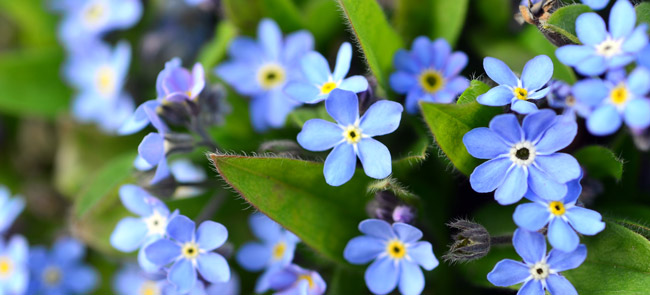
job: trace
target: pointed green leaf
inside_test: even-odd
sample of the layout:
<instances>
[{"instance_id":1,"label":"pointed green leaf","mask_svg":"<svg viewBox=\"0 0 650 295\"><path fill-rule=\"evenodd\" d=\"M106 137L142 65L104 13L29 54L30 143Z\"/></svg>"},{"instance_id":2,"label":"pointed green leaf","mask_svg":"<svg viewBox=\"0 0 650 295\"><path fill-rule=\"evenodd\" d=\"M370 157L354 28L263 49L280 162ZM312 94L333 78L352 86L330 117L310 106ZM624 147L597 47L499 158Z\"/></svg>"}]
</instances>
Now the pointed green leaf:
<instances>
[{"instance_id":1,"label":"pointed green leaf","mask_svg":"<svg viewBox=\"0 0 650 295\"><path fill-rule=\"evenodd\" d=\"M623 172L623 161L617 157L611 150L601 146L591 145L574 152L574 155L579 162L584 168L589 176L593 178L600 179L607 177L614 177L617 181L621 179Z\"/></svg>"},{"instance_id":2,"label":"pointed green leaf","mask_svg":"<svg viewBox=\"0 0 650 295\"><path fill-rule=\"evenodd\" d=\"M575 26L576 20L580 14L593 11L586 5L580 4L574 4L559 8L550 16L547 22L543 26L544 28L563 35L574 43L579 44L581 43L576 35Z\"/></svg>"}]
</instances>

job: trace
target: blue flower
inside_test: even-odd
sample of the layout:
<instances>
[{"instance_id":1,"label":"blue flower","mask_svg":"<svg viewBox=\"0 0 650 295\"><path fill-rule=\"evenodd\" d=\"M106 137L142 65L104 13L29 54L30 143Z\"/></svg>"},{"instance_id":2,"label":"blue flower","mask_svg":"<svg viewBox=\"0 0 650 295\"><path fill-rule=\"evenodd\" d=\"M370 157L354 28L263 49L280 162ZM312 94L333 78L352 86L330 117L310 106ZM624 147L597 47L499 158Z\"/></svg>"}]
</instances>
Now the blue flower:
<instances>
[{"instance_id":1,"label":"blue flower","mask_svg":"<svg viewBox=\"0 0 650 295\"><path fill-rule=\"evenodd\" d=\"M312 119L306 122L297 137L298 142L303 148L313 151L323 151L334 148L325 161L324 172L326 182L333 186L342 185L351 179L356 169L356 160L358 156L367 175L374 178L381 179L389 176L392 170L390 152L384 145L371 137L393 133L399 125L403 108L400 104L390 101L379 101L370 106L363 116L359 119L359 104L357 96L353 92L335 89L325 103L327 112L338 122L334 123L320 119Z\"/></svg>"},{"instance_id":2,"label":"blue flower","mask_svg":"<svg viewBox=\"0 0 650 295\"><path fill-rule=\"evenodd\" d=\"M349 241L344 250L344 258L352 264L365 264L374 260L365 273L365 281L370 291L376 294L386 294L390 292L399 284L399 290L403 295L419 294L423 291L425 284L424 276L420 267L430 271L436 267L439 263L435 257L430 243L425 241L419 241L423 234L419 229L404 223L395 223L391 226L388 222L377 219L363 220L359 225L359 230L365 235L356 237Z\"/></svg>"},{"instance_id":3,"label":"blue flower","mask_svg":"<svg viewBox=\"0 0 650 295\"><path fill-rule=\"evenodd\" d=\"M549 106L563 110L563 116L576 120L576 113L583 117L588 116L591 112L591 108L583 103L578 101L572 93L572 86L560 80L552 80L549 84L550 91L547 98Z\"/></svg>"},{"instance_id":4,"label":"blue flower","mask_svg":"<svg viewBox=\"0 0 650 295\"><path fill-rule=\"evenodd\" d=\"M193 288L187 293L179 293L173 285L166 279L164 275L144 273L135 265L129 264L120 269L119 271L115 276L113 282L113 288L118 295L131 295L135 294L144 295L206 295L206 290L204 284L198 280Z\"/></svg>"},{"instance_id":5,"label":"blue flower","mask_svg":"<svg viewBox=\"0 0 650 295\"><path fill-rule=\"evenodd\" d=\"M582 0L583 3L591 8L595 10L600 10L604 8L608 5L610 0Z\"/></svg>"},{"instance_id":6,"label":"blue flower","mask_svg":"<svg viewBox=\"0 0 650 295\"><path fill-rule=\"evenodd\" d=\"M571 155L557 152L570 144L576 135L577 131L577 123L573 120L567 120L562 116L556 116L554 112L547 109L525 116L521 128L514 114L498 115L492 119L488 128L482 127L474 129L465 134L463 141L469 153L476 158L490 160L476 167L470 177L470 184L475 191L483 193L491 192L496 189L495 198L502 205L513 204L520 200L529 189L537 195L548 200L560 200L567 194L567 187L566 183L579 177L581 172L578 162Z\"/></svg>"},{"instance_id":7,"label":"blue flower","mask_svg":"<svg viewBox=\"0 0 650 295\"><path fill-rule=\"evenodd\" d=\"M236 259L243 268L249 271L258 271L264 269L268 270L258 279L255 289L257 293L262 293L269 289L271 273L278 269L288 265L293 259L296 244L299 242L299 238L292 233L284 229L278 224L264 215L258 213L250 216L249 221L251 229L254 235L262 241L260 242L248 242L241 247L236 256Z\"/></svg>"},{"instance_id":8,"label":"blue flower","mask_svg":"<svg viewBox=\"0 0 650 295\"><path fill-rule=\"evenodd\" d=\"M577 82L573 88L573 93L578 101L595 109L587 118L587 128L592 134L601 136L611 134L617 131L624 121L632 129L643 129L650 126L650 99L646 98L650 90L650 71L642 67L638 67L627 76L621 71L609 72L607 80L595 79L587 79Z\"/></svg>"},{"instance_id":9,"label":"blue flower","mask_svg":"<svg viewBox=\"0 0 650 295\"><path fill-rule=\"evenodd\" d=\"M468 79L458 75L467 64L468 59L466 54L462 52L452 52L449 43L444 39L440 38L432 42L429 38L422 36L414 39L411 52L402 49L396 52L393 62L396 71L390 75L390 84L392 89L399 94L406 94L405 106L408 113L415 113L419 110L418 101L422 101L442 103L450 103L469 86Z\"/></svg>"},{"instance_id":10,"label":"blue flower","mask_svg":"<svg viewBox=\"0 0 650 295\"><path fill-rule=\"evenodd\" d=\"M626 0L619 0L614 4L609 17L609 32L606 29L604 20L597 13L583 13L576 19L576 30L577 36L584 45L567 45L557 49L556 55L562 63L574 67L580 73L584 75L602 75L606 70L620 68L636 60L638 54L648 43L647 24L641 24L635 28L636 20L636 13L632 4Z\"/></svg>"},{"instance_id":11,"label":"blue flower","mask_svg":"<svg viewBox=\"0 0 650 295\"><path fill-rule=\"evenodd\" d=\"M334 89L340 89L350 91L357 93L368 89L368 83L365 77L359 75L345 78L349 70L352 57L352 47L350 43L344 42L341 46L338 53L334 72L331 72L327 61L320 53L313 51L306 54L301 60L301 67L306 79L288 82L284 90L292 99L306 103L317 103L326 99Z\"/></svg>"},{"instance_id":12,"label":"blue flower","mask_svg":"<svg viewBox=\"0 0 650 295\"><path fill-rule=\"evenodd\" d=\"M542 234L521 229L517 229L514 234L513 241L514 248L523 259L523 263L518 261L507 259L498 262L493 270L487 275L487 279L494 285L504 287L522 283L523 285L517 294L524 295L545 295L545 290L554 295L560 294L575 295L579 294L572 285L560 272L576 268L583 263L587 255L587 249L585 245L581 245L575 250L571 252L566 252L554 249L546 256L546 242Z\"/></svg>"},{"instance_id":13,"label":"blue flower","mask_svg":"<svg viewBox=\"0 0 650 295\"><path fill-rule=\"evenodd\" d=\"M648 45L643 49L642 49L638 55L638 59L637 61L638 65L642 66L646 68L650 69L650 45Z\"/></svg>"},{"instance_id":14,"label":"blue flower","mask_svg":"<svg viewBox=\"0 0 650 295\"><path fill-rule=\"evenodd\" d=\"M500 85L491 89L486 93L479 96L476 100L481 104L492 106L500 106L511 104L511 109L521 114L526 114L534 112L538 109L536 105L528 100L545 98L551 88L544 87L549 81L553 74L553 64L550 58L545 55L540 55L528 61L524 67L523 72L520 79L514 74L508 66L499 59L488 57L484 58L484 68L488 76Z\"/></svg>"},{"instance_id":15,"label":"blue flower","mask_svg":"<svg viewBox=\"0 0 650 295\"><path fill-rule=\"evenodd\" d=\"M206 295L240 295L240 280L237 274L231 270L231 276L229 281L224 283L214 283L206 288Z\"/></svg>"},{"instance_id":16,"label":"blue flower","mask_svg":"<svg viewBox=\"0 0 650 295\"><path fill-rule=\"evenodd\" d=\"M111 235L110 240L111 245L117 249L124 252L130 252L140 249L137 257L141 267L148 272L155 272L160 269L148 260L144 253L144 248L149 244L166 236L166 228L169 220L175 216L177 211L170 215L170 211L164 203L140 187L134 185L128 184L122 186L119 191L121 201L126 208L131 212L140 217L126 217L119 222Z\"/></svg>"},{"instance_id":17,"label":"blue flower","mask_svg":"<svg viewBox=\"0 0 650 295\"><path fill-rule=\"evenodd\" d=\"M203 221L195 232L195 223L186 216L179 215L171 219L167 227L167 234L172 239L160 239L145 247L145 253L148 259L155 264L161 266L172 264L167 277L170 282L176 287L179 293L189 292L195 285L197 281L197 270L207 282L227 282L230 278L230 270L226 259L213 251L225 243L228 235L227 229L219 223L212 221Z\"/></svg>"},{"instance_id":18,"label":"blue flower","mask_svg":"<svg viewBox=\"0 0 650 295\"><path fill-rule=\"evenodd\" d=\"M24 210L25 204L25 200L20 196L11 197L11 193L7 187L3 185L0 185L0 233L2 233L9 229L13 223L20 213Z\"/></svg>"},{"instance_id":19,"label":"blue flower","mask_svg":"<svg viewBox=\"0 0 650 295\"><path fill-rule=\"evenodd\" d=\"M143 109L149 119L158 132L152 132L146 135L138 147L138 159L136 159L136 166L145 166L139 168L149 168L156 167L156 171L151 181L152 185L170 176L170 172L167 163L167 155L170 153L169 146L165 137L170 130L162 120L155 114L155 110L151 109L148 105L144 105Z\"/></svg>"},{"instance_id":20,"label":"blue flower","mask_svg":"<svg viewBox=\"0 0 650 295\"><path fill-rule=\"evenodd\" d=\"M272 289L278 291L273 294L275 295L321 295L325 293L326 289L326 283L316 271L306 270L294 264L292 264L273 273L272 277L270 279L270 285Z\"/></svg>"},{"instance_id":21,"label":"blue flower","mask_svg":"<svg viewBox=\"0 0 650 295\"><path fill-rule=\"evenodd\" d=\"M207 177L205 170L200 166L194 164L187 159L179 159L172 162L169 166L170 171L179 185L174 192L174 197L179 197L177 198L198 196L204 192L203 188L196 186L180 185L180 183L199 183L205 181Z\"/></svg>"},{"instance_id":22,"label":"blue flower","mask_svg":"<svg viewBox=\"0 0 650 295\"><path fill-rule=\"evenodd\" d=\"M290 98L283 90L287 82L303 79L303 75L300 69L300 60L305 54L313 49L314 40L312 35L306 31L300 31L290 34L284 39L278 25L270 19L263 19L258 26L258 41L247 37L239 37L231 42L228 53L233 59L219 65L215 71L218 76L229 84L238 92L244 95L251 96L250 111L251 120L254 128L259 131L264 131L270 128L277 128L282 127L289 112L302 103Z\"/></svg>"},{"instance_id":23,"label":"blue flower","mask_svg":"<svg viewBox=\"0 0 650 295\"><path fill-rule=\"evenodd\" d=\"M36 246L31 249L29 256L30 278L28 294L44 294L48 295L65 294L85 294L92 293L93 289L97 286L99 278L98 273L91 267L84 264L82 260L85 254L85 246L76 240L71 238L63 238L56 241L50 252L44 246Z\"/></svg>"},{"instance_id":24,"label":"blue flower","mask_svg":"<svg viewBox=\"0 0 650 295\"><path fill-rule=\"evenodd\" d=\"M585 235L594 235L605 229L605 223L601 221L602 217L598 212L592 210L577 206L576 203L582 190L580 183L581 177L567 183L568 189L567 193L562 200L552 201L545 200L534 195L534 193L529 193L526 197L534 202L519 205L514 212L513 219L518 226L529 231L538 231L548 224L548 239L553 248L566 252L574 251L578 246L579 242L579 238L576 232Z\"/></svg>"},{"instance_id":25,"label":"blue flower","mask_svg":"<svg viewBox=\"0 0 650 295\"><path fill-rule=\"evenodd\" d=\"M28 255L29 250L27 241L23 236L15 235L7 243L2 239L0 237L0 294L24 294L27 289L29 280Z\"/></svg>"}]
</instances>

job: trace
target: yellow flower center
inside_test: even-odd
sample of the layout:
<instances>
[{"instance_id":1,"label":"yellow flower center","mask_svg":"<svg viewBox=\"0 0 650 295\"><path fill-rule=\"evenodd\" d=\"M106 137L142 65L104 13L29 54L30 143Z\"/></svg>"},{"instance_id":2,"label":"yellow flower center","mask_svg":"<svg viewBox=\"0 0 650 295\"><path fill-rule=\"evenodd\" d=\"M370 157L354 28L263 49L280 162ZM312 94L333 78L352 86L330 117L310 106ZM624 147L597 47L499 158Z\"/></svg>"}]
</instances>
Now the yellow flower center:
<instances>
[{"instance_id":1,"label":"yellow flower center","mask_svg":"<svg viewBox=\"0 0 650 295\"><path fill-rule=\"evenodd\" d=\"M386 247L386 250L388 254L388 256L394 259L401 259L405 257L406 255L406 247L402 241L396 239L389 241L389 242Z\"/></svg>"},{"instance_id":2,"label":"yellow flower center","mask_svg":"<svg viewBox=\"0 0 650 295\"><path fill-rule=\"evenodd\" d=\"M51 285L56 285L61 281L62 275L61 270L57 267L51 266L46 268L43 274L43 280L46 284Z\"/></svg>"},{"instance_id":3,"label":"yellow flower center","mask_svg":"<svg viewBox=\"0 0 650 295\"><path fill-rule=\"evenodd\" d=\"M517 99L522 100L527 100L528 98L528 92L527 90L523 88L518 87L513 90L513 91Z\"/></svg>"},{"instance_id":4,"label":"yellow flower center","mask_svg":"<svg viewBox=\"0 0 650 295\"><path fill-rule=\"evenodd\" d=\"M12 272L13 268L13 264L11 258L6 256L2 256L1 258L0 256L0 278L6 278L10 276Z\"/></svg>"},{"instance_id":5,"label":"yellow flower center","mask_svg":"<svg viewBox=\"0 0 650 295\"><path fill-rule=\"evenodd\" d=\"M108 66L102 66L97 70L96 77L96 85L99 92L104 95L110 95L114 93L116 85L116 74L113 68Z\"/></svg>"},{"instance_id":6,"label":"yellow flower center","mask_svg":"<svg viewBox=\"0 0 650 295\"><path fill-rule=\"evenodd\" d=\"M623 105L629 99L630 95L630 94L625 85L622 84L618 86L611 90L610 95L611 101L616 105Z\"/></svg>"},{"instance_id":7,"label":"yellow flower center","mask_svg":"<svg viewBox=\"0 0 650 295\"><path fill-rule=\"evenodd\" d=\"M308 281L309 289L313 289L315 286L315 284L311 276L309 275L304 274L299 276L297 281L304 280Z\"/></svg>"},{"instance_id":8,"label":"yellow flower center","mask_svg":"<svg viewBox=\"0 0 650 295\"><path fill-rule=\"evenodd\" d=\"M138 295L161 295L161 290L157 284L153 281L145 281L140 287Z\"/></svg>"},{"instance_id":9,"label":"yellow flower center","mask_svg":"<svg viewBox=\"0 0 650 295\"><path fill-rule=\"evenodd\" d=\"M272 252L272 258L275 260L279 260L283 257L287 247L286 243L284 241L280 241L274 245Z\"/></svg>"},{"instance_id":10,"label":"yellow flower center","mask_svg":"<svg viewBox=\"0 0 650 295\"><path fill-rule=\"evenodd\" d=\"M258 80L263 89L268 90L281 85L285 82L286 77L285 71L280 65L274 64L268 64L261 67L258 72Z\"/></svg>"},{"instance_id":11,"label":"yellow flower center","mask_svg":"<svg viewBox=\"0 0 650 295\"><path fill-rule=\"evenodd\" d=\"M193 242L188 242L183 245L181 253L187 259L191 259L189 260L196 258L199 254L199 249L197 244Z\"/></svg>"},{"instance_id":12,"label":"yellow flower center","mask_svg":"<svg viewBox=\"0 0 650 295\"><path fill-rule=\"evenodd\" d=\"M321 87L321 91L320 89L321 94L329 94L333 89L337 88L338 84L332 81L331 81L324 83Z\"/></svg>"},{"instance_id":13,"label":"yellow flower center","mask_svg":"<svg viewBox=\"0 0 650 295\"><path fill-rule=\"evenodd\" d=\"M564 214L566 210L564 205L562 202L558 201L554 201L549 204L549 209L553 215L560 216Z\"/></svg>"},{"instance_id":14,"label":"yellow flower center","mask_svg":"<svg viewBox=\"0 0 650 295\"><path fill-rule=\"evenodd\" d=\"M350 144L355 144L359 142L361 140L362 136L361 130L358 126L354 125L350 125L344 130L343 135L344 139Z\"/></svg>"},{"instance_id":15,"label":"yellow flower center","mask_svg":"<svg viewBox=\"0 0 650 295\"><path fill-rule=\"evenodd\" d=\"M426 70L421 73L419 78L421 87L427 92L432 93L436 92L443 87L444 83L444 79L441 73L437 71L433 70Z\"/></svg>"},{"instance_id":16,"label":"yellow flower center","mask_svg":"<svg viewBox=\"0 0 650 295\"><path fill-rule=\"evenodd\" d=\"M85 22L91 25L96 25L100 23L105 17L106 11L106 7L102 4L97 1L94 3L90 3L92 4L88 5L83 14L83 19L84 17Z\"/></svg>"}]
</instances>

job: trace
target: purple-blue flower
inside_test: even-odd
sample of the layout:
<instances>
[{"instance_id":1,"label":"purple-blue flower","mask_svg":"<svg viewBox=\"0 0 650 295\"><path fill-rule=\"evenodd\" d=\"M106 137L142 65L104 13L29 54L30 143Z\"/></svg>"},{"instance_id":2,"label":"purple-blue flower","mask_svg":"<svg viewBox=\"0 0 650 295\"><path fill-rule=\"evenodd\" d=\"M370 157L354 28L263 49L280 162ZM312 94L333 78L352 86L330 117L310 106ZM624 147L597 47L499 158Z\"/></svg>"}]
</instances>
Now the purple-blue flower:
<instances>
[{"instance_id":1,"label":"purple-blue flower","mask_svg":"<svg viewBox=\"0 0 650 295\"><path fill-rule=\"evenodd\" d=\"M17 195L12 198L11 193L7 187L3 185L0 185L0 233L3 233L9 229L15 220L25 208L25 201L22 196Z\"/></svg>"},{"instance_id":2,"label":"purple-blue flower","mask_svg":"<svg viewBox=\"0 0 650 295\"><path fill-rule=\"evenodd\" d=\"M231 269L231 276L229 281L224 283L220 282L218 283L213 283L206 288L206 295L240 295L240 280L238 275Z\"/></svg>"},{"instance_id":3,"label":"purple-blue flower","mask_svg":"<svg viewBox=\"0 0 650 295\"><path fill-rule=\"evenodd\" d=\"M606 80L596 79L587 79L577 82L573 87L573 93L578 101L592 108L593 112L587 117L587 128L591 134L602 136L612 134L618 130L624 121L631 129L644 129L650 126L650 100L647 95L650 91L650 71L643 67L638 67L626 77L623 71L615 71L608 73Z\"/></svg>"},{"instance_id":4,"label":"purple-blue flower","mask_svg":"<svg viewBox=\"0 0 650 295\"><path fill-rule=\"evenodd\" d=\"M399 285L399 290L403 295L419 294L423 291L425 284L424 276L421 267L429 271L435 268L439 263L432 250L432 245L425 241L419 241L423 235L419 229L404 223L395 223L391 226L388 222L377 219L363 220L359 225L359 229L364 235L356 237L349 241L344 250L344 259L353 264L365 264L374 260L365 273L365 283L373 294L387 294Z\"/></svg>"},{"instance_id":5,"label":"purple-blue flower","mask_svg":"<svg viewBox=\"0 0 650 295\"><path fill-rule=\"evenodd\" d=\"M179 159L172 162L169 166L170 173L178 183L199 183L205 181L207 177L205 170L200 166L194 164L188 159ZM200 187L188 185L179 185L174 192L173 196L178 198L198 196L206 190Z\"/></svg>"},{"instance_id":6,"label":"purple-blue flower","mask_svg":"<svg viewBox=\"0 0 650 295\"><path fill-rule=\"evenodd\" d=\"M296 244L301 240L292 233L284 229L278 224L261 213L257 213L250 216L249 221L252 232L256 237L260 239L260 242L249 242L243 245L237 253L236 258L237 262L245 269L249 271L255 271L266 270L257 281L255 289L257 293L262 293L270 288L270 281L271 273L290 264L293 260Z\"/></svg>"},{"instance_id":7,"label":"purple-blue flower","mask_svg":"<svg viewBox=\"0 0 650 295\"><path fill-rule=\"evenodd\" d=\"M179 215L170 220L167 227L167 233L170 238L160 239L147 246L144 250L148 260L159 266L171 265L167 278L177 289L179 293L189 292L197 283L197 270L207 282L227 282L230 278L230 270L227 262L224 257L212 251L225 243L228 236L227 229L219 223L210 220L202 222L196 231L195 223L186 216Z\"/></svg>"},{"instance_id":8,"label":"purple-blue flower","mask_svg":"<svg viewBox=\"0 0 650 295\"><path fill-rule=\"evenodd\" d=\"M507 259L498 262L495 267L487 276L488 281L497 286L506 287L521 283L523 283L517 295L544 295L546 290L552 295L578 295L572 284L560 273L564 271L576 268L582 264L587 256L587 249L585 245L580 245L574 251L566 252L554 249L546 255L546 242L543 235L537 232L532 232L521 229L517 229L514 234L513 243L515 250L523 258L523 262Z\"/></svg>"},{"instance_id":9,"label":"purple-blue flower","mask_svg":"<svg viewBox=\"0 0 650 295\"><path fill-rule=\"evenodd\" d=\"M381 179L389 176L392 170L391 156L387 147L371 137L392 133L398 128L403 110L402 106L395 102L383 100L373 103L360 119L359 114L359 102L356 94L346 90L334 89L325 103L326 109L329 115L337 121L334 123L320 119L312 119L306 122L297 137L298 142L303 148L313 151L323 151L334 148L325 161L324 172L326 182L333 186L342 185L351 179L356 169L356 160L358 156L367 175L377 179Z\"/></svg>"},{"instance_id":10,"label":"purple-blue flower","mask_svg":"<svg viewBox=\"0 0 650 295\"><path fill-rule=\"evenodd\" d=\"M29 250L27 240L23 237L19 235L15 235L5 243L4 238L0 238L0 294L24 294L27 289L29 280L28 255Z\"/></svg>"},{"instance_id":11,"label":"purple-blue flower","mask_svg":"<svg viewBox=\"0 0 650 295\"><path fill-rule=\"evenodd\" d=\"M448 42L444 39L440 38L432 42L428 37L420 36L413 41L411 51L401 50L397 51L393 59L393 64L396 70L390 77L390 86L395 92L406 95L405 107L408 113L416 113L419 109L418 103L420 100L428 102L447 103L453 102L459 94L463 92L469 85L468 79L458 75L467 64L468 59L466 54L462 52L453 52Z\"/></svg>"},{"instance_id":12,"label":"purple-blue flower","mask_svg":"<svg viewBox=\"0 0 650 295\"><path fill-rule=\"evenodd\" d=\"M648 69L650 69L650 45L648 45L643 49L642 49L638 55L638 57L637 62L639 66L642 66Z\"/></svg>"},{"instance_id":13,"label":"purple-blue flower","mask_svg":"<svg viewBox=\"0 0 650 295\"><path fill-rule=\"evenodd\" d=\"M574 251L579 246L579 238L576 232L585 235L594 235L605 229L605 223L601 221L603 217L597 212L592 210L577 206L576 203L582 190L580 183L581 177L568 183L567 182L568 190L563 199L556 201L549 201L538 197L531 192L525 196L534 202L519 205L516 209L513 215L514 222L521 228L531 231L538 231L548 224L548 229L547 233L549 242L553 248L566 252Z\"/></svg>"},{"instance_id":14,"label":"purple-blue flower","mask_svg":"<svg viewBox=\"0 0 650 295\"><path fill-rule=\"evenodd\" d=\"M582 0L582 4L583 3L591 8L595 10L600 10L604 8L609 4L610 0Z\"/></svg>"},{"instance_id":15,"label":"purple-blue flower","mask_svg":"<svg viewBox=\"0 0 650 295\"><path fill-rule=\"evenodd\" d=\"M563 110L562 114L568 118L576 119L576 114L586 118L591 112L591 108L583 103L578 101L572 93L572 86L563 81L557 80L552 80L549 83L550 92L548 94L547 98L549 106Z\"/></svg>"},{"instance_id":16,"label":"purple-blue flower","mask_svg":"<svg viewBox=\"0 0 650 295\"><path fill-rule=\"evenodd\" d=\"M217 75L229 84L239 93L252 97L250 104L250 114L253 127L259 131L264 131L270 128L278 128L283 126L287 115L301 103L289 97L284 91L284 87L289 81L302 80L303 76L300 66L300 59L314 48L314 38L308 31L299 31L288 35L284 38L277 24L269 19L264 19L259 23L257 40L246 37L239 37L231 42L228 52L232 59L221 64L215 70Z\"/></svg>"},{"instance_id":17,"label":"purple-blue flower","mask_svg":"<svg viewBox=\"0 0 650 295\"><path fill-rule=\"evenodd\" d=\"M316 51L308 52L301 60L301 68L305 78L304 80L297 80L287 83L284 90L290 97L298 101L306 103L317 103L326 99L334 89L340 89L350 91L357 93L368 89L368 83L365 77L358 75L345 78L349 71L352 55L352 47L350 43L344 42L341 46L338 52L335 68L332 73L325 57Z\"/></svg>"},{"instance_id":18,"label":"purple-blue flower","mask_svg":"<svg viewBox=\"0 0 650 295\"><path fill-rule=\"evenodd\" d=\"M463 141L469 153L476 158L490 160L475 168L470 177L470 184L475 191L485 193L496 190L495 199L502 205L513 204L520 200L528 190L547 200L560 200L567 194L567 187L566 183L579 177L581 173L580 166L574 157L568 154L556 152L571 144L577 132L577 123L573 120L567 120L562 116L557 116L553 111L546 109L528 115L524 118L521 127L515 114L498 115L491 120L488 128L484 127L476 128L465 134Z\"/></svg>"},{"instance_id":19,"label":"purple-blue flower","mask_svg":"<svg viewBox=\"0 0 650 295\"><path fill-rule=\"evenodd\" d=\"M647 24L636 25L636 13L632 4L626 0L619 0L614 4L609 17L609 30L608 32L604 21L597 13L583 13L576 19L576 30L577 36L583 45L567 45L556 49L556 55L562 63L574 67L580 73L587 76L603 74L605 71L620 68L636 60L638 54L648 43Z\"/></svg>"},{"instance_id":20,"label":"purple-blue flower","mask_svg":"<svg viewBox=\"0 0 650 295\"><path fill-rule=\"evenodd\" d=\"M151 123L157 130L157 132L152 132L146 135L138 146L138 158L136 159L136 163L140 162L141 163L135 166L145 166L140 168L150 168L157 167L154 176L151 181L152 185L170 176L170 172L167 162L167 156L170 151L169 146L165 137L168 132L170 132L169 127L155 114L155 110L150 108L148 105L144 105L143 109Z\"/></svg>"},{"instance_id":21,"label":"purple-blue flower","mask_svg":"<svg viewBox=\"0 0 650 295\"><path fill-rule=\"evenodd\" d=\"M480 104L492 106L500 106L511 104L511 109L521 114L528 114L538 110L537 106L528 100L534 100L544 98L548 93L550 89L546 85L550 80L553 74L553 64L550 58L545 55L539 55L527 62L519 79L505 63L498 59L490 57L484 59L484 68L488 76L500 85L491 89L486 93L479 96L477 100Z\"/></svg>"},{"instance_id":22,"label":"purple-blue flower","mask_svg":"<svg viewBox=\"0 0 650 295\"><path fill-rule=\"evenodd\" d=\"M158 274L151 274L143 272L139 269L137 265L129 264L118 271L113 280L113 288L118 295L131 295L135 294L144 295L206 295L206 290L203 283L199 281L197 281L194 287L187 293L179 293L173 285L166 279L164 275Z\"/></svg>"},{"instance_id":23,"label":"purple-blue flower","mask_svg":"<svg viewBox=\"0 0 650 295\"><path fill-rule=\"evenodd\" d=\"M325 293L326 289L326 283L316 271L307 270L294 264L291 264L273 273L270 279L270 288L278 292L272 293L275 295L321 295Z\"/></svg>"}]
</instances>

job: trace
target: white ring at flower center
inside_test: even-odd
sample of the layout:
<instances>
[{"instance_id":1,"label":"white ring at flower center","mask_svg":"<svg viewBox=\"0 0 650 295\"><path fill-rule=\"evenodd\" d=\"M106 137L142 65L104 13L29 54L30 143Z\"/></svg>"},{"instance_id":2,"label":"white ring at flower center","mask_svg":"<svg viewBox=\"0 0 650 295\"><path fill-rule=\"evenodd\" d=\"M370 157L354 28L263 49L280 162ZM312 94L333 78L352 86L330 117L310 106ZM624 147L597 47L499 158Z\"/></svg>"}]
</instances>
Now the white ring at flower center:
<instances>
[{"instance_id":1,"label":"white ring at flower center","mask_svg":"<svg viewBox=\"0 0 650 295\"><path fill-rule=\"evenodd\" d=\"M622 53L622 45L624 40L620 39L616 40L611 38L609 35L606 40L595 46L596 52L597 54L607 58L610 58L614 56Z\"/></svg>"},{"instance_id":2,"label":"white ring at flower center","mask_svg":"<svg viewBox=\"0 0 650 295\"><path fill-rule=\"evenodd\" d=\"M536 149L534 145L529 141L524 141L516 144L511 148L509 154L510 160L514 163L518 165L527 166L531 164L534 160L536 156ZM517 152L522 149L528 149L528 159L521 159L517 156Z\"/></svg>"},{"instance_id":3,"label":"white ring at flower center","mask_svg":"<svg viewBox=\"0 0 650 295\"><path fill-rule=\"evenodd\" d=\"M531 276L536 280L543 280L547 278L550 274L550 269L548 264L544 262L538 262L529 269Z\"/></svg>"}]
</instances>

